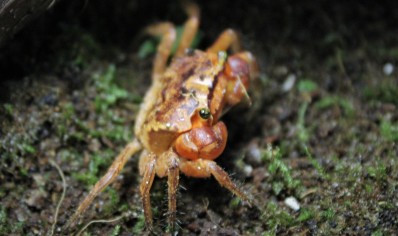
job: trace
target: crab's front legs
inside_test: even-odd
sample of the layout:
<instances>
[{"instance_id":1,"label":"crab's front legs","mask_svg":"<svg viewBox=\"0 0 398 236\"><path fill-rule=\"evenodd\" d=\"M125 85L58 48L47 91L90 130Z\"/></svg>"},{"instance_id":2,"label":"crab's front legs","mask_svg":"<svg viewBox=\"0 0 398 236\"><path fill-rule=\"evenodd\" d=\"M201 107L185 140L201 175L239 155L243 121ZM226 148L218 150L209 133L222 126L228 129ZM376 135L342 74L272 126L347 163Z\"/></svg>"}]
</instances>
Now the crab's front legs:
<instances>
[{"instance_id":1,"label":"crab's front legs","mask_svg":"<svg viewBox=\"0 0 398 236\"><path fill-rule=\"evenodd\" d=\"M241 199L245 201L250 204L250 200L245 193L243 193L231 179L227 173L219 166L213 161L203 159L199 159L192 161L181 159L180 164L180 169L185 175L198 178L204 178L212 176L217 180L220 185L226 188L231 192L236 195Z\"/></svg>"},{"instance_id":2,"label":"crab's front legs","mask_svg":"<svg viewBox=\"0 0 398 236\"><path fill-rule=\"evenodd\" d=\"M153 222L150 200L150 190L156 173L160 177L168 176L168 210L167 214L168 218L168 224L171 231L173 231L175 227L177 207L176 201L176 197L179 183L179 158L177 154L176 154L171 147L167 152L165 152L158 157L153 154L146 151L143 152L140 158L140 163L139 165L140 173L142 176L142 180L140 185L140 189L143 205L145 220L146 227L148 230L152 230Z\"/></svg>"},{"instance_id":3,"label":"crab's front legs","mask_svg":"<svg viewBox=\"0 0 398 236\"><path fill-rule=\"evenodd\" d=\"M177 206L176 201L177 192L179 183L179 160L178 156L173 152L175 151L169 150L171 151L167 154L168 175L168 214L167 212L168 218L168 223L170 232L173 232L175 229Z\"/></svg>"},{"instance_id":4,"label":"crab's front legs","mask_svg":"<svg viewBox=\"0 0 398 236\"><path fill-rule=\"evenodd\" d=\"M153 222L151 206L150 199L150 191L155 175L156 157L153 153L149 153L146 151L144 151L141 156L140 161L140 174L143 176L141 182L140 186L140 190L142 201L144 211L145 221L146 226L148 230L152 230L152 226Z\"/></svg>"}]
</instances>

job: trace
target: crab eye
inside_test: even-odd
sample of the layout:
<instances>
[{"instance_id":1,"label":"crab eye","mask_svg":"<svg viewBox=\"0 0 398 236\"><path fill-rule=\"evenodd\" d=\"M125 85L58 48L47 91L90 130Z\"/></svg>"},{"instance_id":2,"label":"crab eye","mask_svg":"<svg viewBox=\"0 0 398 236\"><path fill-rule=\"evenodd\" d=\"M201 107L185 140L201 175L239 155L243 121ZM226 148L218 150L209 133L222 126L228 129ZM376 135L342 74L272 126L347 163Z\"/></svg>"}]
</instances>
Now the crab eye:
<instances>
[{"instance_id":1,"label":"crab eye","mask_svg":"<svg viewBox=\"0 0 398 236\"><path fill-rule=\"evenodd\" d=\"M206 120L210 118L211 114L209 109L205 108L203 108L199 110L199 114L201 118Z\"/></svg>"}]
</instances>

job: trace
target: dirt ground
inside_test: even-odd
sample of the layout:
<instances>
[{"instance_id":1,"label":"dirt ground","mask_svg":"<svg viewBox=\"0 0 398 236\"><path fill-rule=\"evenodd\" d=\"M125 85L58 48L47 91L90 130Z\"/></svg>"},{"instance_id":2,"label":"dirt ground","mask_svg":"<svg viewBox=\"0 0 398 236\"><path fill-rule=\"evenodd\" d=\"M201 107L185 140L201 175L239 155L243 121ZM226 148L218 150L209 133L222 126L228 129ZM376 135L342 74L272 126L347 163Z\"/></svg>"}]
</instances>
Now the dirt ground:
<instances>
[{"instance_id":1,"label":"dirt ground","mask_svg":"<svg viewBox=\"0 0 398 236\"><path fill-rule=\"evenodd\" d=\"M249 1L222 1L198 1L202 12L197 47L204 49L227 27L235 28L241 35L243 46L257 57L261 73L249 91L253 103L250 107L244 104L232 109L223 118L229 130L227 148L217 161L254 200L254 206L250 207L219 186L214 179L193 179L182 176L178 199L179 235L398 235L398 73L396 67L398 63L398 5L396 1L365 3L361 1ZM74 1L58 1L53 8L29 24L0 50L0 235L58 235L77 234L88 222L93 221L80 235L146 235L139 191L138 158L132 157L117 180L95 200L74 232L64 232L62 227L92 186L105 171L116 155L133 136L134 121L142 98L150 83L151 66L156 40L143 34L144 27L152 23L168 20L181 27L186 17L178 1L131 0L103 1ZM156 179L151 193L155 222L154 234L161 234L166 230L167 188L165 179ZM57 212L57 207L66 184L66 192Z\"/></svg>"}]
</instances>

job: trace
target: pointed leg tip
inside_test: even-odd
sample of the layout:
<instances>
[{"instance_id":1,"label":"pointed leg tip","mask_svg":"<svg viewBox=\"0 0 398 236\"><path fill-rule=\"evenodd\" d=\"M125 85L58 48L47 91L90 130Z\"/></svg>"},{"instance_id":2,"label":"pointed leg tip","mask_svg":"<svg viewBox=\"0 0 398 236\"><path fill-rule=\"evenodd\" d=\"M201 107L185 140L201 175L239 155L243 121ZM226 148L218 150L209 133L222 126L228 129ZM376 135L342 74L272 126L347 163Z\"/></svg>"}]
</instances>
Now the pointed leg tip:
<instances>
[{"instance_id":1,"label":"pointed leg tip","mask_svg":"<svg viewBox=\"0 0 398 236\"><path fill-rule=\"evenodd\" d=\"M153 232L154 228L153 227L153 223L151 222L147 222L146 220L145 225L145 229L149 232Z\"/></svg>"}]
</instances>

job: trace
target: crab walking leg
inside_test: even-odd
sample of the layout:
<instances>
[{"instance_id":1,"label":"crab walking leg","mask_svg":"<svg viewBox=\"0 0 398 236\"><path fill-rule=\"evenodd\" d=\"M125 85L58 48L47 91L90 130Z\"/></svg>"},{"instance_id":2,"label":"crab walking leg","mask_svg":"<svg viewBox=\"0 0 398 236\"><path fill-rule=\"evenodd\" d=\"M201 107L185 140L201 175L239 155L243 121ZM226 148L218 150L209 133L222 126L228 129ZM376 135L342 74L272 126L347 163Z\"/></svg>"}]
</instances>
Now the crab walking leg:
<instances>
[{"instance_id":1,"label":"crab walking leg","mask_svg":"<svg viewBox=\"0 0 398 236\"><path fill-rule=\"evenodd\" d=\"M204 159L198 159L194 161L180 161L180 169L185 175L193 177L201 178L210 177L212 174L221 186L226 188L234 194L240 198L245 201L250 205L250 200L237 186L231 179L228 174L221 167L216 164L216 162Z\"/></svg>"},{"instance_id":2,"label":"crab walking leg","mask_svg":"<svg viewBox=\"0 0 398 236\"><path fill-rule=\"evenodd\" d=\"M126 145L126 146L117 157L109 168L105 175L97 182L93 188L86 197L81 203L78 208L74 214L66 224L65 228L73 227L78 219L86 210L91 203L98 194L104 190L107 186L113 182L123 168L124 166L131 156L142 149L141 143L137 139Z\"/></svg>"},{"instance_id":3,"label":"crab walking leg","mask_svg":"<svg viewBox=\"0 0 398 236\"><path fill-rule=\"evenodd\" d=\"M189 48L197 32L199 24L199 9L197 5L192 3L186 3L185 8L186 11L189 16L189 19L185 22L184 26L184 30L180 40L179 45L176 52L176 56L182 56L185 52L186 49Z\"/></svg>"},{"instance_id":4,"label":"crab walking leg","mask_svg":"<svg viewBox=\"0 0 398 236\"><path fill-rule=\"evenodd\" d=\"M168 218L168 224L170 228L171 232L173 232L175 228L176 216L177 209L176 198L179 182L179 170L178 157L174 152L170 151L170 155L168 158L169 161L168 166L168 214L167 212Z\"/></svg>"},{"instance_id":5,"label":"crab walking leg","mask_svg":"<svg viewBox=\"0 0 398 236\"><path fill-rule=\"evenodd\" d=\"M227 29L221 33L217 39L206 51L209 52L216 53L219 51L225 51L231 48L232 52L235 53L241 51L241 46L238 35L237 34L234 30L230 29Z\"/></svg>"},{"instance_id":6,"label":"crab walking leg","mask_svg":"<svg viewBox=\"0 0 398 236\"><path fill-rule=\"evenodd\" d=\"M168 22L159 23L148 27L146 31L148 34L161 37L161 41L158 46L156 55L154 60L153 67L152 78L155 82L160 78L166 67L168 58L171 52L172 46L176 38L176 33L175 28L173 24Z\"/></svg>"},{"instance_id":7,"label":"crab walking leg","mask_svg":"<svg viewBox=\"0 0 398 236\"><path fill-rule=\"evenodd\" d=\"M142 167L144 168L143 173L143 177L140 186L140 190L143 206L145 219L145 223L148 230L152 230L153 220L150 199L150 191L155 175L156 156L152 153L148 153L146 157L146 162L144 166Z\"/></svg>"},{"instance_id":8,"label":"crab walking leg","mask_svg":"<svg viewBox=\"0 0 398 236\"><path fill-rule=\"evenodd\" d=\"M233 193L243 200L247 202L250 206L250 200L236 185L230 178L228 174L219 166L214 162L212 161L207 161L206 164L210 170L211 174L216 178L220 185L226 188Z\"/></svg>"}]
</instances>

